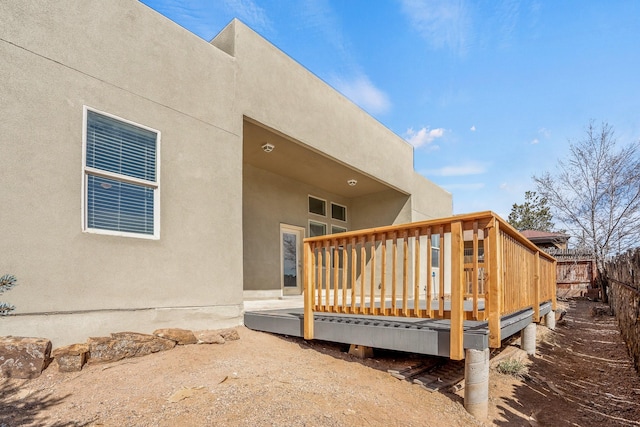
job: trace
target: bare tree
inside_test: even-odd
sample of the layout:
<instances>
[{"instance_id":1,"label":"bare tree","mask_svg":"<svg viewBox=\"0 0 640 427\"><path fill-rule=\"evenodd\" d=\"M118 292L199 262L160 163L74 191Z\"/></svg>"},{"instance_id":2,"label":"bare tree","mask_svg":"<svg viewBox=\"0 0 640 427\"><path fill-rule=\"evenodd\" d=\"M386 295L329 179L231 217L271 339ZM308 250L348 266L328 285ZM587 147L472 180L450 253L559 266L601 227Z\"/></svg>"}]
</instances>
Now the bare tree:
<instances>
[{"instance_id":1,"label":"bare tree","mask_svg":"<svg viewBox=\"0 0 640 427\"><path fill-rule=\"evenodd\" d=\"M606 277L605 258L616 252L622 252L633 246L637 246L640 233L640 140L620 148L616 147L613 127L603 122L599 128L591 121L586 129L586 136L582 139L571 143L568 158L558 162L557 174L553 175L547 172L541 176L533 176L538 192L554 210L555 216L567 226L579 245L589 250L594 258L601 277ZM603 297L607 302L607 291L603 288Z\"/></svg>"}]
</instances>

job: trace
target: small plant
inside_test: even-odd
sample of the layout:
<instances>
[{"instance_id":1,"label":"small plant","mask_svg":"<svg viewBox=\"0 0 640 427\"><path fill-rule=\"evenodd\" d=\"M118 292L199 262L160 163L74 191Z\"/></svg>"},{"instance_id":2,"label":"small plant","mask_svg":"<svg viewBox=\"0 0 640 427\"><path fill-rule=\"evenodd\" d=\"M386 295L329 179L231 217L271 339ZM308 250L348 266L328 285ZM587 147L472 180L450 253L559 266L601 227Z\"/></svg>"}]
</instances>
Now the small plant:
<instances>
[{"instance_id":1,"label":"small plant","mask_svg":"<svg viewBox=\"0 0 640 427\"><path fill-rule=\"evenodd\" d=\"M0 294L8 291L17 285L17 280L15 276L6 274L0 277ZM4 316L8 315L11 311L15 310L15 306L5 302L0 302L0 316Z\"/></svg>"},{"instance_id":2,"label":"small plant","mask_svg":"<svg viewBox=\"0 0 640 427\"><path fill-rule=\"evenodd\" d=\"M513 376L517 378L523 379L527 376L528 372L528 368L524 363L516 359L510 358L499 362L496 368L500 373Z\"/></svg>"}]
</instances>

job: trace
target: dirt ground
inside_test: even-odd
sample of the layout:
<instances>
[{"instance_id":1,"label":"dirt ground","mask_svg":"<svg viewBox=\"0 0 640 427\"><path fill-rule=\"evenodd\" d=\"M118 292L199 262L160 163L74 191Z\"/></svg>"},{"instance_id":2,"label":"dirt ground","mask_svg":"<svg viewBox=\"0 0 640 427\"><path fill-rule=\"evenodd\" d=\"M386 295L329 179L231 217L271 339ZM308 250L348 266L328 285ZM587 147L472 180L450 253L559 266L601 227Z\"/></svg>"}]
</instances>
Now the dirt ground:
<instances>
[{"instance_id":1,"label":"dirt ground","mask_svg":"<svg viewBox=\"0 0 640 427\"><path fill-rule=\"evenodd\" d=\"M567 313L554 332L539 326L538 355L531 359L519 351L516 340L493 352L490 379L489 419L479 422L463 409L463 390L430 392L415 384L392 377L386 370L400 370L423 363L432 363L433 357L378 351L374 358L361 360L349 355L345 346L272 335L239 328L240 340L220 345L200 345L180 346L166 352L110 364L86 366L80 373L58 373L55 362L37 379L0 382L0 426L369 426L640 426L640 381L616 328L615 319L607 314L603 305L583 300L572 300L567 303ZM528 364L529 373L522 379L499 373L496 368L500 361L519 358ZM593 317L593 307L601 308Z\"/></svg>"}]
</instances>

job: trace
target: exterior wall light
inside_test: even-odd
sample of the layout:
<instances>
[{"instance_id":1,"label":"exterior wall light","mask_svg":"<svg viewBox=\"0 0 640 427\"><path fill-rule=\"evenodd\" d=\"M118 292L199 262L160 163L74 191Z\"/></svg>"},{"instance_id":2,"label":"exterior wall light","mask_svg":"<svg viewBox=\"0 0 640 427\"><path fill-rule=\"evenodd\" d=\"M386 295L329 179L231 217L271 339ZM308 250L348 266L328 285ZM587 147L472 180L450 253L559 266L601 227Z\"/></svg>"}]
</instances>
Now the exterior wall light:
<instances>
[{"instance_id":1,"label":"exterior wall light","mask_svg":"<svg viewBox=\"0 0 640 427\"><path fill-rule=\"evenodd\" d=\"M269 153L273 151L275 147L274 145L269 143L266 143L262 145L262 148L264 152Z\"/></svg>"},{"instance_id":2,"label":"exterior wall light","mask_svg":"<svg viewBox=\"0 0 640 427\"><path fill-rule=\"evenodd\" d=\"M349 186L355 186L357 184L357 180L355 179L349 179L347 182Z\"/></svg>"}]
</instances>

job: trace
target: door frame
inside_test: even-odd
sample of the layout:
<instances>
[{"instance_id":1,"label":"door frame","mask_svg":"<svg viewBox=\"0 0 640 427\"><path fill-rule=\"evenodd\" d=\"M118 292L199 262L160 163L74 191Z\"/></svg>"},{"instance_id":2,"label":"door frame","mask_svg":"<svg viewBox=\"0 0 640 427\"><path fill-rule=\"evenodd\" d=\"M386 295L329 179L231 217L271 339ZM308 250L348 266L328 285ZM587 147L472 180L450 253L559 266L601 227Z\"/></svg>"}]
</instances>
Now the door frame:
<instances>
[{"instance_id":1,"label":"door frame","mask_svg":"<svg viewBox=\"0 0 640 427\"><path fill-rule=\"evenodd\" d=\"M301 295L303 290L303 285L302 281L303 275L303 241L307 230L303 227L282 223L280 223L279 241L280 249L280 279L281 291L283 296L292 295ZM296 261L296 287L284 286L284 259L283 236L284 233L297 234Z\"/></svg>"}]
</instances>

